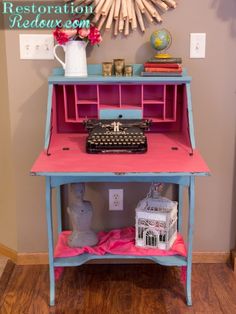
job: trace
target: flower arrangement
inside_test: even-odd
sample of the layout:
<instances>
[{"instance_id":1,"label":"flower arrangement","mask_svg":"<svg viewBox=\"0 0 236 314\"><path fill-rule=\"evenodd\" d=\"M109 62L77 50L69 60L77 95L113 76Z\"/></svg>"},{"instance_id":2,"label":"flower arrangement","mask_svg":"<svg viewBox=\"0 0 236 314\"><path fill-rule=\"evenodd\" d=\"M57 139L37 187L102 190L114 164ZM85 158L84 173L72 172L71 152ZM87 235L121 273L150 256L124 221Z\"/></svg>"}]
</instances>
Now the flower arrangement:
<instances>
[{"instance_id":1,"label":"flower arrangement","mask_svg":"<svg viewBox=\"0 0 236 314\"><path fill-rule=\"evenodd\" d=\"M91 43L91 45L97 45L101 43L102 39L102 37L98 28L93 25L90 25L90 28L81 28L69 29L65 29L58 27L56 29L53 33L54 37L58 43L62 45L68 42L69 41L75 40L80 41L85 41L89 43Z\"/></svg>"}]
</instances>

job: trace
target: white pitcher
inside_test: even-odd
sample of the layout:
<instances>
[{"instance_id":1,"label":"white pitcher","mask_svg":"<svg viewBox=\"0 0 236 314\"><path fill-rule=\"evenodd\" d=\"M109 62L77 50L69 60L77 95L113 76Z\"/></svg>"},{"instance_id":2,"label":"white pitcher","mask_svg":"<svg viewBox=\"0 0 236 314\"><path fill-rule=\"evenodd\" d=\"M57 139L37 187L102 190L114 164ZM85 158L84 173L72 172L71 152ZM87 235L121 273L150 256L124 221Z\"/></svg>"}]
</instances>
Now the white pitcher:
<instances>
[{"instance_id":1,"label":"white pitcher","mask_svg":"<svg viewBox=\"0 0 236 314\"><path fill-rule=\"evenodd\" d=\"M61 63L63 68L65 71L65 76L70 77L72 76L77 77L86 77L87 75L87 68L86 49L87 43L83 41L79 41L71 40L73 41L69 41L64 45L62 45L58 44L54 46L54 55L57 60ZM57 46L58 47L62 47L65 53L65 62L64 62L60 59L56 53Z\"/></svg>"}]
</instances>

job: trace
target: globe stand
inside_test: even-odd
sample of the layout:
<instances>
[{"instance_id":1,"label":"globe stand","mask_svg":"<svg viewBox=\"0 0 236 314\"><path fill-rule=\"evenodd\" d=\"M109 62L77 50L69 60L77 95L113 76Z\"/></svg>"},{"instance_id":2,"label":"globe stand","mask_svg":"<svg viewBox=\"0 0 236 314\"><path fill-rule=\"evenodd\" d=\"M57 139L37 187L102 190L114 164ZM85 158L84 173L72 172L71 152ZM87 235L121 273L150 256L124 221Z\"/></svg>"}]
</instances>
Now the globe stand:
<instances>
[{"instance_id":1,"label":"globe stand","mask_svg":"<svg viewBox=\"0 0 236 314\"><path fill-rule=\"evenodd\" d=\"M158 51L158 52L154 57L154 58L159 59L167 59L172 57L171 55L166 52L168 50L172 43L172 37L169 31L165 29L161 29L153 32L150 38L151 45L154 49Z\"/></svg>"},{"instance_id":2,"label":"globe stand","mask_svg":"<svg viewBox=\"0 0 236 314\"><path fill-rule=\"evenodd\" d=\"M154 58L159 59L167 59L172 57L173 56L167 53L157 53L154 57Z\"/></svg>"}]
</instances>

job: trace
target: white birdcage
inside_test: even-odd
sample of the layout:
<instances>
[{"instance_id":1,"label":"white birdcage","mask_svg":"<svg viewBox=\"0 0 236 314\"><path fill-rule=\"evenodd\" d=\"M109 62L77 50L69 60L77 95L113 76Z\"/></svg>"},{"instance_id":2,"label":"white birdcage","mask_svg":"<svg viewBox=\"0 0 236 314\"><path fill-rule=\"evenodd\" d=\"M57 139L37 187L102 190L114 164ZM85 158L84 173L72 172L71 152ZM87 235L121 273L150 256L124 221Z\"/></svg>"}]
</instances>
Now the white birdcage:
<instances>
[{"instance_id":1,"label":"white birdcage","mask_svg":"<svg viewBox=\"0 0 236 314\"><path fill-rule=\"evenodd\" d=\"M150 189L145 199L141 200L137 206L136 211L136 246L143 247L156 248L165 250L169 250L173 244L177 237L177 202L168 199L160 196L160 184L153 184Z\"/></svg>"}]
</instances>

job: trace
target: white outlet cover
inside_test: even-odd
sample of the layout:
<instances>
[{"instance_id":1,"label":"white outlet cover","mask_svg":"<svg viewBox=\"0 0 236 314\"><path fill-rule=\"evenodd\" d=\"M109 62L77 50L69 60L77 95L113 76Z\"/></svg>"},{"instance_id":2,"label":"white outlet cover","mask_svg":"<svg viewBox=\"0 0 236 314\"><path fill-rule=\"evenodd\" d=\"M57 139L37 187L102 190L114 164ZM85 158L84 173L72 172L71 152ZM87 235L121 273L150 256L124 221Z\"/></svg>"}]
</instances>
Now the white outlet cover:
<instances>
[{"instance_id":1,"label":"white outlet cover","mask_svg":"<svg viewBox=\"0 0 236 314\"><path fill-rule=\"evenodd\" d=\"M123 189L109 189L109 210L114 211L122 211L123 209Z\"/></svg>"},{"instance_id":2,"label":"white outlet cover","mask_svg":"<svg viewBox=\"0 0 236 314\"><path fill-rule=\"evenodd\" d=\"M54 44L54 38L52 34L20 34L19 36L20 52L20 59L33 60L53 60L54 58L53 50Z\"/></svg>"}]
</instances>

